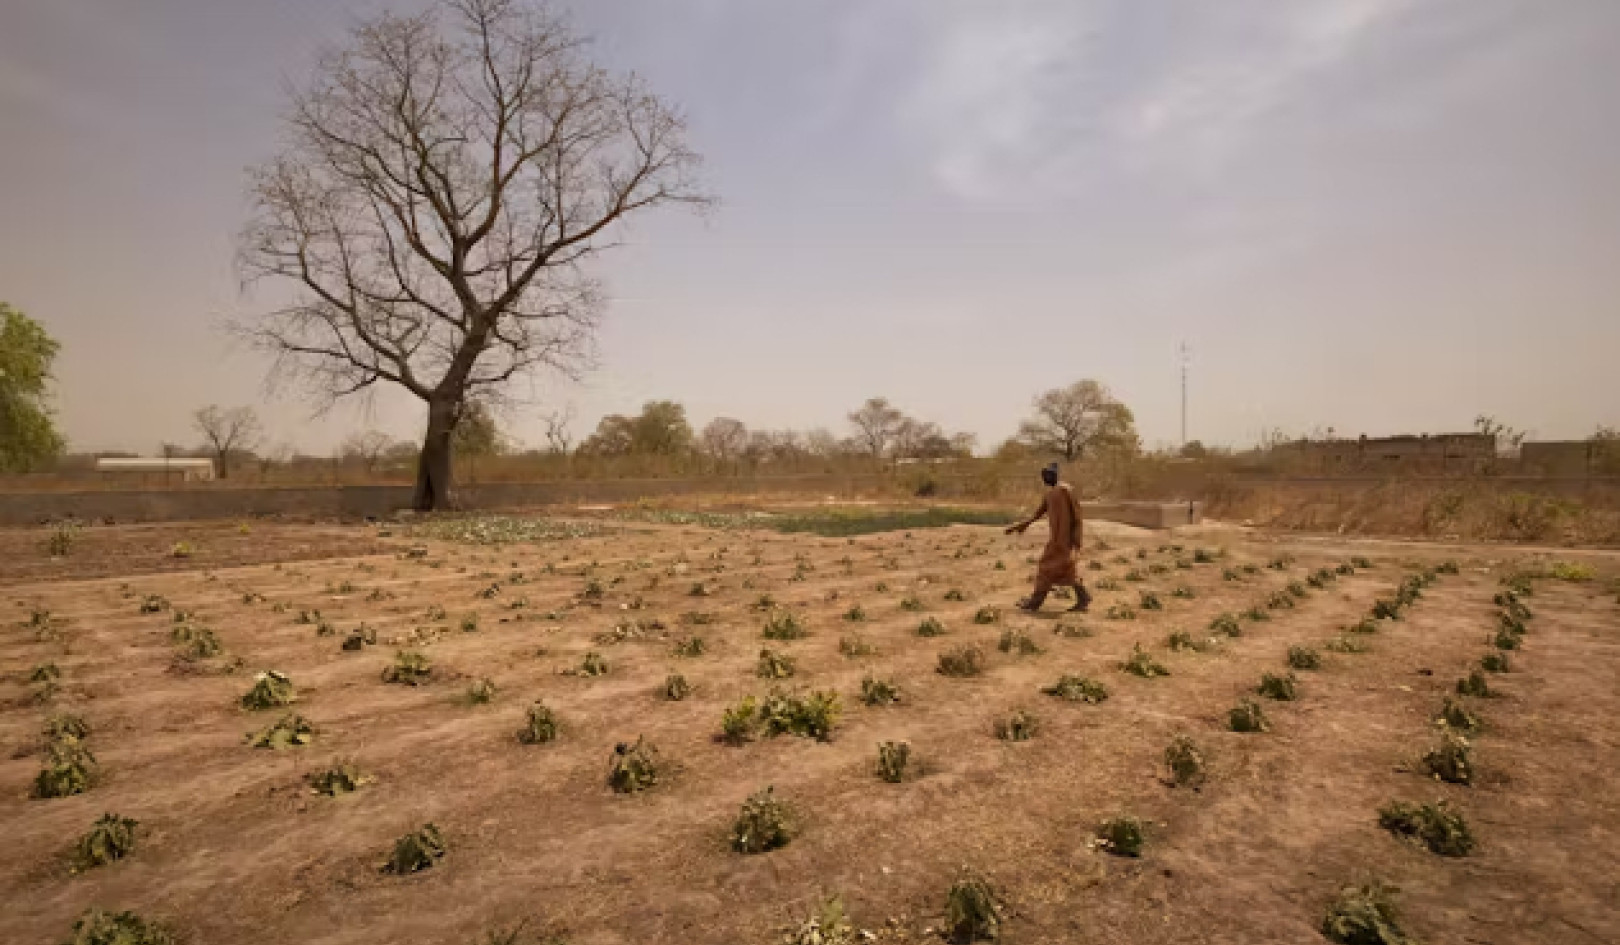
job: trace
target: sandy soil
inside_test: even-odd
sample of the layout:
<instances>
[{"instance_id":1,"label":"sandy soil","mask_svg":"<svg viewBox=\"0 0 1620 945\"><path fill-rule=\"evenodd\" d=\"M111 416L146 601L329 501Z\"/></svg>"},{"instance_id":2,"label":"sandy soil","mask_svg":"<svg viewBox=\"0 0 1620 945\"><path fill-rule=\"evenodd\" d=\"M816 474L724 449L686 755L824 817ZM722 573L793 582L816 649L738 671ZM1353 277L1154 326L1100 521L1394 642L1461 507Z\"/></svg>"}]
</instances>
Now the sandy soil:
<instances>
[{"instance_id":1,"label":"sandy soil","mask_svg":"<svg viewBox=\"0 0 1620 945\"><path fill-rule=\"evenodd\" d=\"M1294 943L1315 941L1324 906L1341 884L1371 876L1398 884L1406 928L1424 943L1600 943L1620 940L1620 607L1607 583L1538 582L1531 628L1509 674L1490 677L1501 696L1476 703L1489 728L1475 741L1481 777L1472 788L1440 784L1416 772L1442 698L1486 649L1498 579L1516 553L1498 546L1454 551L1204 530L1187 538L1092 526L1113 548L1087 551L1119 589L1099 591L1089 617L1010 614L1044 536L966 527L839 539L637 525L608 536L495 548L430 542L424 559L406 555L414 541L368 528L254 525L250 535L201 525L101 529L81 554L41 565L40 532L0 533L0 897L0 942L59 943L87 906L130 909L173 926L188 942L467 943L520 920L575 944L774 943L826 893L841 892L855 921L889 943L937 941L946 888L964 865L988 877L1006 900L1010 943ZM808 623L809 638L779 645L800 662L786 689L836 689L846 710L829 743L784 736L731 746L716 740L723 707L771 687L754 675L763 617L749 605L768 592ZM1321 671L1301 672L1299 701L1267 704L1271 734L1228 732L1225 713L1297 644L1318 645L1360 617L1412 567L1444 556L1462 565L1358 654L1325 653ZM1312 570L1358 553L1375 562L1204 654L1168 650L1171 630L1203 632L1216 614L1244 609ZM32 800L44 716L70 710L89 720L102 777L86 795ZM1444 859L1378 828L1376 810L1390 800L1453 800L1480 839L1474 856ZM320 728L312 746L280 752L247 748L242 736L279 715L237 707L256 669L284 670L299 687L296 709ZM801 811L803 832L786 848L752 857L730 851L726 833L744 797L768 784ZM126 860L75 875L66 868L71 845L104 810L140 820L139 846ZM613 745L645 734L675 769L647 794L619 797L604 782ZM450 851L434 868L402 878L378 872L395 838L429 820L443 829ZM197 666L175 661L171 612L140 613L152 593L218 632L226 653ZM1166 785L1162 751L1176 733L1189 734L1210 758L1211 778L1200 791ZM1099 820L1122 813L1149 821L1141 858L1115 858L1089 844ZM398 646L419 630L437 680L416 689L380 681ZM351 759L377 780L344 799L311 795L303 777L340 759ZM910 741L924 773L899 785L873 774L879 740ZM1112 692L1102 705L1064 704L1039 692L1064 672L1098 677ZM936 674L937 654L965 642L988 652L989 672L969 680ZM558 713L560 740L531 747L513 737L537 697ZM992 720L1020 706L1041 717L1039 737L1016 745L992 737ZM655 618L669 629L646 641L606 644L593 639L623 621ZM898 680L904 702L876 709L858 701L867 672ZM47 661L62 669L61 690L47 706L31 698L30 669ZM1142 680L1117 669L1138 641L1172 672ZM1221 563L1176 570L1171 542L1227 550ZM1017 658L995 648L1004 629L1026 630L1045 652ZM1105 611L1153 589L1165 608L1115 621ZM1221 570L1287 553L1297 561L1231 583ZM338 642L362 621L378 630L379 645L345 653ZM475 677L491 677L501 690L491 705L469 705L464 692ZM612 666L601 678L562 675L593 649ZM668 703L657 690L671 671L695 684L690 699ZM850 632L876 644L876 657L848 660L837 645ZM692 632L707 639L706 656L674 658L671 641ZM338 632L326 637L294 618L316 607ZM923 615L942 619L949 632L931 640L913 632ZM971 615L987 603L1005 608L998 625L974 625ZM607 588L599 604L580 600L588 572ZM53 634L27 626L34 609L51 611ZM165 557L183 539L200 550L188 561ZM1053 633L1063 623L1092 629L1084 639ZM686 612L713 614L709 625L682 626ZM909 594L925 603L924 614L899 608ZM1138 584L1125 573L1165 565ZM799 555L814 569L793 581ZM868 619L842 617L857 602Z\"/></svg>"}]
</instances>

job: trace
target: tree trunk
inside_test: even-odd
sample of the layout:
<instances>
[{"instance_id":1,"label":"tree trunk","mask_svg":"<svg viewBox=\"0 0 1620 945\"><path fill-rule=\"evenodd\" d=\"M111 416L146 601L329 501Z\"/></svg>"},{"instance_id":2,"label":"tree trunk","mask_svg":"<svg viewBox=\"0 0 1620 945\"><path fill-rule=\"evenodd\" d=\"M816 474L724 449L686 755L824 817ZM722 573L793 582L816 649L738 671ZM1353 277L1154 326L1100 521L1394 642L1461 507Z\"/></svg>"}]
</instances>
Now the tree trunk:
<instances>
[{"instance_id":1,"label":"tree trunk","mask_svg":"<svg viewBox=\"0 0 1620 945\"><path fill-rule=\"evenodd\" d=\"M427 429L419 459L412 507L418 511L430 511L448 506L451 484L452 437L457 419L454 402L429 401Z\"/></svg>"},{"instance_id":2,"label":"tree trunk","mask_svg":"<svg viewBox=\"0 0 1620 945\"><path fill-rule=\"evenodd\" d=\"M219 479L224 480L229 478L229 450L221 450L218 455L219 471Z\"/></svg>"}]
</instances>

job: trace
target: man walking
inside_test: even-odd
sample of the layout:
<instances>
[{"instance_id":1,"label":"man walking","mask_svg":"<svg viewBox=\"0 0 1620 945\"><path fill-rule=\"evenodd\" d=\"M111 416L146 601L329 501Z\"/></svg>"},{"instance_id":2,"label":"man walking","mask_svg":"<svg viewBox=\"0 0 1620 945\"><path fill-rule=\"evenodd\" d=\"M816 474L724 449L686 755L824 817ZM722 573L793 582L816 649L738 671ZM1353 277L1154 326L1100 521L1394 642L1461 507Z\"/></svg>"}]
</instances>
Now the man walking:
<instances>
[{"instance_id":1,"label":"man walking","mask_svg":"<svg viewBox=\"0 0 1620 945\"><path fill-rule=\"evenodd\" d=\"M1017 604L1020 609L1030 612L1038 611L1052 586L1073 586L1076 598L1072 611L1085 612L1092 598L1077 573L1073 552L1082 546L1082 520L1078 503L1069 484L1059 481L1057 463L1053 462L1041 471L1041 477L1048 490L1039 507L1030 517L1007 528L1006 534L1022 533L1034 522L1045 516L1049 523L1049 537L1038 566L1032 595Z\"/></svg>"}]
</instances>

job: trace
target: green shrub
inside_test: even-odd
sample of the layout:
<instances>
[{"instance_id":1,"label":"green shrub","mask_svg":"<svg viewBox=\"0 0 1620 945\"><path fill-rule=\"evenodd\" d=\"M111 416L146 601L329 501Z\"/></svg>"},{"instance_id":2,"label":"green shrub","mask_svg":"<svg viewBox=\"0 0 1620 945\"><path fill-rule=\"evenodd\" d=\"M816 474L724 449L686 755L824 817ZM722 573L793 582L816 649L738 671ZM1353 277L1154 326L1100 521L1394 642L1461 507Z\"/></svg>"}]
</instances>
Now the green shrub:
<instances>
[{"instance_id":1,"label":"green shrub","mask_svg":"<svg viewBox=\"0 0 1620 945\"><path fill-rule=\"evenodd\" d=\"M985 660L983 652L975 646L964 645L941 653L938 658L937 670L940 674L953 677L967 677L981 675L985 668Z\"/></svg>"},{"instance_id":2,"label":"green shrub","mask_svg":"<svg viewBox=\"0 0 1620 945\"><path fill-rule=\"evenodd\" d=\"M639 736L634 744L620 743L616 745L611 760L608 781L610 787L617 793L635 793L651 788L657 784L663 772L663 763L659 757L656 748Z\"/></svg>"},{"instance_id":3,"label":"green shrub","mask_svg":"<svg viewBox=\"0 0 1620 945\"><path fill-rule=\"evenodd\" d=\"M1100 824L1096 832L1097 846L1107 852L1118 856L1139 857L1144 839L1144 828L1142 822L1135 818L1124 816L1108 819Z\"/></svg>"},{"instance_id":4,"label":"green shrub","mask_svg":"<svg viewBox=\"0 0 1620 945\"><path fill-rule=\"evenodd\" d=\"M1007 717L996 719L993 724L993 732L997 738L1007 741L1023 741L1030 740L1038 733L1039 723L1037 716L1023 710L1016 710Z\"/></svg>"},{"instance_id":5,"label":"green shrub","mask_svg":"<svg viewBox=\"0 0 1620 945\"><path fill-rule=\"evenodd\" d=\"M375 781L374 777L362 773L359 768L350 763L341 763L320 771L307 774L306 779L313 794L335 797L356 792L365 784Z\"/></svg>"},{"instance_id":6,"label":"green shrub","mask_svg":"<svg viewBox=\"0 0 1620 945\"><path fill-rule=\"evenodd\" d=\"M72 868L76 872L108 864L132 854L135 844L138 821L105 812L77 842L74 850Z\"/></svg>"},{"instance_id":7,"label":"green shrub","mask_svg":"<svg viewBox=\"0 0 1620 945\"><path fill-rule=\"evenodd\" d=\"M1151 678L1170 675L1168 669L1156 661L1139 643L1134 643L1131 655L1121 664L1121 668L1124 672L1144 678Z\"/></svg>"},{"instance_id":8,"label":"green shrub","mask_svg":"<svg viewBox=\"0 0 1620 945\"><path fill-rule=\"evenodd\" d=\"M1270 731L1270 726L1259 703L1251 699L1244 699L1229 711L1229 726L1232 731L1242 733L1263 733Z\"/></svg>"},{"instance_id":9,"label":"green shrub","mask_svg":"<svg viewBox=\"0 0 1620 945\"><path fill-rule=\"evenodd\" d=\"M168 930L159 924L141 919L137 914L128 911L113 913L90 907L75 921L70 940L63 945L176 945L177 940Z\"/></svg>"},{"instance_id":10,"label":"green shrub","mask_svg":"<svg viewBox=\"0 0 1620 945\"><path fill-rule=\"evenodd\" d=\"M973 623L981 625L987 625L996 623L1000 617L1000 613L998 609L992 606L987 605L976 611L973 618Z\"/></svg>"},{"instance_id":11,"label":"green shrub","mask_svg":"<svg viewBox=\"0 0 1620 945\"><path fill-rule=\"evenodd\" d=\"M34 780L33 795L39 798L56 798L76 795L89 790L96 778L97 763L92 753L75 738L67 737L47 744L45 764Z\"/></svg>"},{"instance_id":12,"label":"green shrub","mask_svg":"<svg viewBox=\"0 0 1620 945\"><path fill-rule=\"evenodd\" d=\"M1441 742L1423 755L1422 762L1426 771L1436 779L1447 782L1467 785L1472 783L1473 769L1471 747L1464 735L1445 727L1441 732Z\"/></svg>"},{"instance_id":13,"label":"green shrub","mask_svg":"<svg viewBox=\"0 0 1620 945\"><path fill-rule=\"evenodd\" d=\"M770 679L782 679L792 677L796 670L796 659L789 655L769 648L765 648L760 651L755 673L761 678Z\"/></svg>"},{"instance_id":14,"label":"green shrub","mask_svg":"<svg viewBox=\"0 0 1620 945\"><path fill-rule=\"evenodd\" d=\"M1036 643L1026 632L1021 630L1008 629L1003 631L998 643L998 649L1002 652L1017 655L1039 655L1042 651Z\"/></svg>"},{"instance_id":15,"label":"green shrub","mask_svg":"<svg viewBox=\"0 0 1620 945\"><path fill-rule=\"evenodd\" d=\"M175 625L171 630L171 640L182 648L182 656L188 659L202 659L218 655L223 649L221 642L211 629L187 623Z\"/></svg>"},{"instance_id":16,"label":"green shrub","mask_svg":"<svg viewBox=\"0 0 1620 945\"><path fill-rule=\"evenodd\" d=\"M1184 734L1179 734L1174 737L1164 753L1165 763L1170 772L1172 783L1179 786L1196 787L1202 784L1206 778L1206 764L1202 753L1196 746L1190 737Z\"/></svg>"},{"instance_id":17,"label":"green shrub","mask_svg":"<svg viewBox=\"0 0 1620 945\"><path fill-rule=\"evenodd\" d=\"M417 651L401 650L396 653L394 663L384 670L382 677L383 682L414 686L422 685L430 681L432 674L431 663L427 656Z\"/></svg>"},{"instance_id":18,"label":"green shrub","mask_svg":"<svg viewBox=\"0 0 1620 945\"><path fill-rule=\"evenodd\" d=\"M733 744L738 744L751 738L759 722L756 699L749 695L736 705L725 708L722 718L722 739Z\"/></svg>"},{"instance_id":19,"label":"green shrub","mask_svg":"<svg viewBox=\"0 0 1620 945\"><path fill-rule=\"evenodd\" d=\"M413 873L430 868L447 853L447 848L442 834L436 826L430 822L423 825L420 829L407 834L396 840L392 853L382 868L382 872L401 875Z\"/></svg>"},{"instance_id":20,"label":"green shrub","mask_svg":"<svg viewBox=\"0 0 1620 945\"><path fill-rule=\"evenodd\" d=\"M762 630L762 634L765 639L780 641L797 640L806 636L807 632L796 616L790 610L780 609L771 612Z\"/></svg>"},{"instance_id":21,"label":"green shrub","mask_svg":"<svg viewBox=\"0 0 1620 945\"><path fill-rule=\"evenodd\" d=\"M244 739L251 747L278 750L310 744L316 732L315 726L299 714L285 714L274 723L256 732L247 734Z\"/></svg>"},{"instance_id":22,"label":"green shrub","mask_svg":"<svg viewBox=\"0 0 1620 945\"><path fill-rule=\"evenodd\" d=\"M1558 580L1573 582L1587 582L1595 579L1596 573L1589 564L1559 561L1552 564L1548 572L1551 577Z\"/></svg>"},{"instance_id":23,"label":"green shrub","mask_svg":"<svg viewBox=\"0 0 1620 945\"><path fill-rule=\"evenodd\" d=\"M1321 659L1319 653L1314 649L1308 646L1290 646L1287 652L1287 663L1290 668L1300 670L1315 670L1321 667Z\"/></svg>"},{"instance_id":24,"label":"green shrub","mask_svg":"<svg viewBox=\"0 0 1620 945\"><path fill-rule=\"evenodd\" d=\"M666 677L661 689L662 694L667 701L682 701L692 692L692 686L682 674L671 674Z\"/></svg>"},{"instance_id":25,"label":"green shrub","mask_svg":"<svg viewBox=\"0 0 1620 945\"><path fill-rule=\"evenodd\" d=\"M1211 632L1232 637L1242 636L1242 630L1237 617L1229 613L1222 613L1212 620L1210 627Z\"/></svg>"},{"instance_id":26,"label":"green shrub","mask_svg":"<svg viewBox=\"0 0 1620 945\"><path fill-rule=\"evenodd\" d=\"M870 675L863 678L861 686L862 702L867 705L876 706L887 705L899 702L901 698L901 692L897 684L890 679L881 679Z\"/></svg>"},{"instance_id":27,"label":"green shrub","mask_svg":"<svg viewBox=\"0 0 1620 945\"><path fill-rule=\"evenodd\" d=\"M952 941L969 942L983 939L993 941L1000 939L1002 919L999 899L987 882L978 876L965 874L953 883L947 894L945 921L945 929Z\"/></svg>"},{"instance_id":28,"label":"green shrub","mask_svg":"<svg viewBox=\"0 0 1620 945\"><path fill-rule=\"evenodd\" d=\"M788 695L774 689L761 704L759 714L760 722L767 736L789 734L826 741L841 714L840 700L835 692L814 691L805 696Z\"/></svg>"},{"instance_id":29,"label":"green shrub","mask_svg":"<svg viewBox=\"0 0 1620 945\"><path fill-rule=\"evenodd\" d=\"M1505 673L1510 672L1510 662L1507 653L1486 653L1480 660L1480 665L1483 670L1494 673Z\"/></svg>"},{"instance_id":30,"label":"green shrub","mask_svg":"<svg viewBox=\"0 0 1620 945\"><path fill-rule=\"evenodd\" d=\"M1470 672L1468 676L1458 680L1455 691L1460 695L1484 698L1491 695L1485 675L1478 668Z\"/></svg>"},{"instance_id":31,"label":"green shrub","mask_svg":"<svg viewBox=\"0 0 1620 945\"><path fill-rule=\"evenodd\" d=\"M851 634L840 637L839 648L840 653L848 658L859 658L873 655L877 652L872 645L858 634Z\"/></svg>"},{"instance_id":32,"label":"green shrub","mask_svg":"<svg viewBox=\"0 0 1620 945\"><path fill-rule=\"evenodd\" d=\"M751 609L758 611L771 611L777 608L777 603L774 597L768 593L760 595L752 605L750 605Z\"/></svg>"},{"instance_id":33,"label":"green shrub","mask_svg":"<svg viewBox=\"0 0 1620 945\"><path fill-rule=\"evenodd\" d=\"M486 677L481 677L470 684L467 694L468 701L473 704L486 704L492 701L498 693L498 688L494 681Z\"/></svg>"},{"instance_id":34,"label":"green shrub","mask_svg":"<svg viewBox=\"0 0 1620 945\"><path fill-rule=\"evenodd\" d=\"M1281 701L1294 701L1297 697L1296 680L1292 673L1281 675L1265 673L1256 689L1257 694L1265 697Z\"/></svg>"},{"instance_id":35,"label":"green shrub","mask_svg":"<svg viewBox=\"0 0 1620 945\"><path fill-rule=\"evenodd\" d=\"M789 804L776 798L773 787L769 786L746 799L731 829L730 843L733 850L747 854L758 854L786 846L797 832L797 817Z\"/></svg>"},{"instance_id":36,"label":"green shrub","mask_svg":"<svg viewBox=\"0 0 1620 945\"><path fill-rule=\"evenodd\" d=\"M279 671L269 670L257 674L252 688L240 698L240 703L243 708L250 710L262 710L291 705L296 699L296 691L289 677Z\"/></svg>"},{"instance_id":37,"label":"green shrub","mask_svg":"<svg viewBox=\"0 0 1620 945\"><path fill-rule=\"evenodd\" d=\"M1446 727L1466 734L1477 731L1480 726L1479 718L1463 703L1448 696L1444 700L1441 711L1436 718L1436 722Z\"/></svg>"},{"instance_id":38,"label":"green shrub","mask_svg":"<svg viewBox=\"0 0 1620 945\"><path fill-rule=\"evenodd\" d=\"M916 629L916 635L923 637L936 637L945 634L945 628L941 621L933 617L927 617L922 620Z\"/></svg>"},{"instance_id":39,"label":"green shrub","mask_svg":"<svg viewBox=\"0 0 1620 945\"><path fill-rule=\"evenodd\" d=\"M1329 906L1322 923L1321 932L1329 941L1343 945L1416 945L1400 928L1392 898L1395 888L1375 881L1344 888Z\"/></svg>"},{"instance_id":40,"label":"green shrub","mask_svg":"<svg viewBox=\"0 0 1620 945\"><path fill-rule=\"evenodd\" d=\"M1058 681L1042 690L1043 693L1068 701L1083 702L1090 704L1098 704L1107 699L1109 694L1107 688L1100 682L1081 676L1067 674L1060 677Z\"/></svg>"},{"instance_id":41,"label":"green shrub","mask_svg":"<svg viewBox=\"0 0 1620 945\"><path fill-rule=\"evenodd\" d=\"M1458 857L1467 855L1474 847L1475 841L1463 816L1445 801L1441 800L1431 804L1411 804L1392 802L1378 812L1380 826L1396 835L1421 841L1430 851L1443 856Z\"/></svg>"},{"instance_id":42,"label":"green shrub","mask_svg":"<svg viewBox=\"0 0 1620 945\"><path fill-rule=\"evenodd\" d=\"M525 744L539 744L554 741L558 734L558 724L552 710L541 701L537 700L529 706L526 712L525 725L518 733L518 740Z\"/></svg>"},{"instance_id":43,"label":"green shrub","mask_svg":"<svg viewBox=\"0 0 1620 945\"><path fill-rule=\"evenodd\" d=\"M908 742L881 742L878 747L877 773L882 780L891 783L899 783L905 780L911 757L911 747Z\"/></svg>"},{"instance_id":44,"label":"green shrub","mask_svg":"<svg viewBox=\"0 0 1620 945\"><path fill-rule=\"evenodd\" d=\"M44 737L49 741L80 740L89 736L91 730L89 725L82 717L69 713L56 713L46 718L42 729Z\"/></svg>"}]
</instances>

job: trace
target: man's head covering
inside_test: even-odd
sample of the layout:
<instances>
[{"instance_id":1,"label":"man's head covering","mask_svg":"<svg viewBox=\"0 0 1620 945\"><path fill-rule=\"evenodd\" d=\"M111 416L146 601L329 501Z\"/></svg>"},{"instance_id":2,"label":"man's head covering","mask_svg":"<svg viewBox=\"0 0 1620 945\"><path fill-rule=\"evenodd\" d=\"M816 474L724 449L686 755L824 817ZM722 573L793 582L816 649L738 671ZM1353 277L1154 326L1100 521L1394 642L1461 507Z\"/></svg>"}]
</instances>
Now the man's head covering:
<instances>
[{"instance_id":1,"label":"man's head covering","mask_svg":"<svg viewBox=\"0 0 1620 945\"><path fill-rule=\"evenodd\" d=\"M1048 485L1056 485L1059 475L1059 464L1054 461L1043 468L1041 472L1041 477Z\"/></svg>"}]
</instances>

